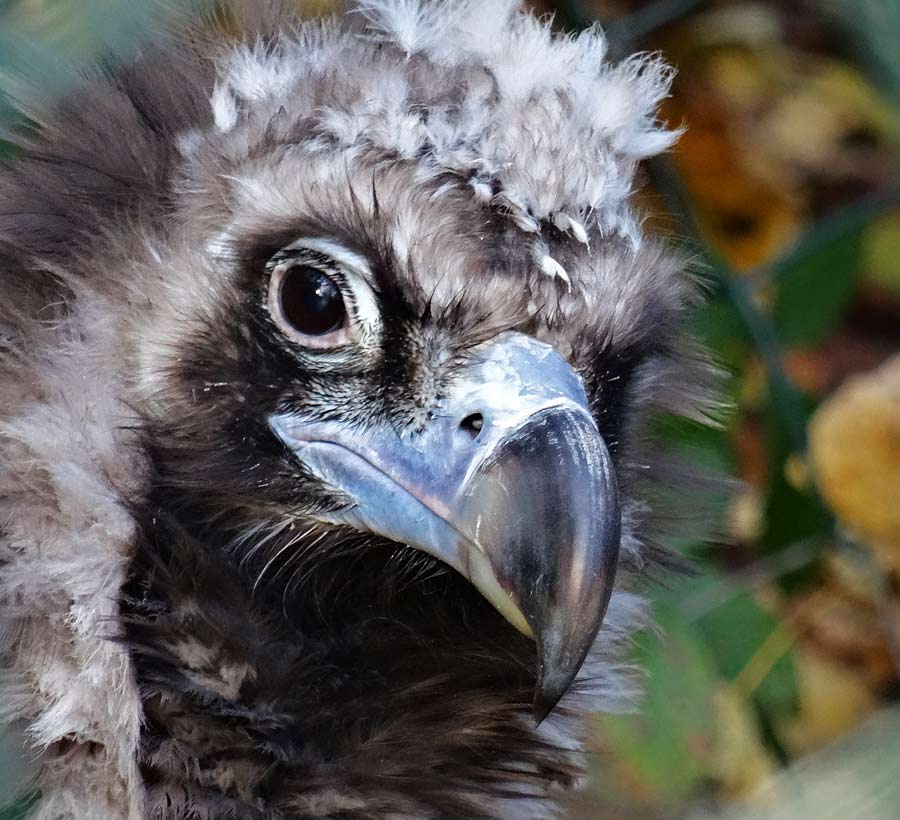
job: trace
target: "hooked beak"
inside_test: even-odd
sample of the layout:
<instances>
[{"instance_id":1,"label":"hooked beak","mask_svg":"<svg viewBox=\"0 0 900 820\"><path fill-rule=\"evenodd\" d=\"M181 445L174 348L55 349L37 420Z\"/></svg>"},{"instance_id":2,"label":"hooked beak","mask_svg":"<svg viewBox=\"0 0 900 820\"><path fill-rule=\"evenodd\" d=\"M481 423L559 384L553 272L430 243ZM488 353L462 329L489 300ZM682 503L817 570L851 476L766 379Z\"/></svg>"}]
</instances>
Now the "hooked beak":
<instances>
[{"instance_id":1,"label":"hooked beak","mask_svg":"<svg viewBox=\"0 0 900 820\"><path fill-rule=\"evenodd\" d=\"M590 413L580 378L552 348L522 334L508 333L485 345L463 371L422 431L402 434L389 425L358 429L336 421L323 422L293 414L272 415L269 425L310 473L353 500L349 509L329 519L371 531L429 553L463 574L516 628L536 641L538 662L534 714L540 723L572 684L599 631L612 591L618 557L621 519L616 481L609 452Z\"/></svg>"}]
</instances>

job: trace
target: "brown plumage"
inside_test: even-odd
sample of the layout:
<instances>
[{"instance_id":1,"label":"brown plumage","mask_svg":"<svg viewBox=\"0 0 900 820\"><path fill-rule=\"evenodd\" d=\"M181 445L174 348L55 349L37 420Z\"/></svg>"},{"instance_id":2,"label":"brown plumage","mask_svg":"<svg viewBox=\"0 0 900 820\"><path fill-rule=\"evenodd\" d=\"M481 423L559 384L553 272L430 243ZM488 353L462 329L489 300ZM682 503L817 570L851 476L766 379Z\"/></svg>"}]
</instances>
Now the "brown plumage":
<instances>
[{"instance_id":1,"label":"brown plumage","mask_svg":"<svg viewBox=\"0 0 900 820\"><path fill-rule=\"evenodd\" d=\"M343 20L303 25L286 12L255 5L238 35L209 36L210 21L146 48L130 62L94 72L67 99L38 102L28 109L37 126L0 174L0 637L5 695L0 716L22 725L39 758L39 818L539 818L555 816L554 795L580 780L581 715L627 707L636 690L625 660L629 636L646 620L640 592L650 571L667 564L651 490L674 476L656 455L644 422L660 411L704 420L711 401L708 364L682 328L697 290L671 252L641 233L628 201L636 164L675 138L654 120L669 74L652 59L606 64L599 32L563 39L506 0L486 10L468 1L369 0Z\"/></svg>"}]
</instances>

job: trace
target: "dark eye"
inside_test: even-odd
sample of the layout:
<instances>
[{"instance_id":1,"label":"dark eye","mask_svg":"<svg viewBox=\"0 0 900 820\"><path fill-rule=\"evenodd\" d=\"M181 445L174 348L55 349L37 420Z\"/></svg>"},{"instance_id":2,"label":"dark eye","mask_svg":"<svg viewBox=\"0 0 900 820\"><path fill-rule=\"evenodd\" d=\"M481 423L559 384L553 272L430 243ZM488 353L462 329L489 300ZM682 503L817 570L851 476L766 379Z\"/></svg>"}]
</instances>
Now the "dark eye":
<instances>
[{"instance_id":1,"label":"dark eye","mask_svg":"<svg viewBox=\"0 0 900 820\"><path fill-rule=\"evenodd\" d=\"M273 317L287 335L299 342L318 347L333 347L346 341L347 313L341 290L334 280L318 268L302 264L289 267L278 268L273 272L269 296L269 306Z\"/></svg>"}]
</instances>

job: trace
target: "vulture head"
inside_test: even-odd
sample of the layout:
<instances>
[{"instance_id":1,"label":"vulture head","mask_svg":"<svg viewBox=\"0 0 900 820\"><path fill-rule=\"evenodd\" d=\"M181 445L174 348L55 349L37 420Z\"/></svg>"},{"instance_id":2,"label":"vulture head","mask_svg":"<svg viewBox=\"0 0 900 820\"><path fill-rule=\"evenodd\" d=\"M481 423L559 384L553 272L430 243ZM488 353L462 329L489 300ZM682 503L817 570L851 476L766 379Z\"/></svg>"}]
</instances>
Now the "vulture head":
<instances>
[{"instance_id":1,"label":"vulture head","mask_svg":"<svg viewBox=\"0 0 900 820\"><path fill-rule=\"evenodd\" d=\"M647 421L663 411L703 420L709 403L704 359L682 329L696 291L676 255L643 232L630 202L638 163L675 139L655 118L671 74L652 56L609 63L600 31L562 37L510 0L366 0L339 19L304 23L285 10L238 2L222 23L205 19L79 81L65 97L22 104L33 124L0 176L0 646L10 699L0 708L39 753L37 817L94 818L385 818L539 818L557 816L553 796L580 779L584 713L625 708L636 691L627 667L628 637L645 621L641 590L652 570L668 566L651 496L671 474L654 451Z\"/></svg>"}]
</instances>

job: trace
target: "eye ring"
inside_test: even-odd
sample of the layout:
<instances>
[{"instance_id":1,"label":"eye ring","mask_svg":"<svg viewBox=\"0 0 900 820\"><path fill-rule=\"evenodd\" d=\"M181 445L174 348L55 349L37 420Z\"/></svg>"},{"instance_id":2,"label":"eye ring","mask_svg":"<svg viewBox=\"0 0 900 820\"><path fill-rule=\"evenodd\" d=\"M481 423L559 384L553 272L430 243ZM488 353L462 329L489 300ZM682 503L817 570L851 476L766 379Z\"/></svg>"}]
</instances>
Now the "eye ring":
<instances>
[{"instance_id":1,"label":"eye ring","mask_svg":"<svg viewBox=\"0 0 900 820\"><path fill-rule=\"evenodd\" d=\"M270 314L278 327L289 339L310 348L327 349L339 347L350 342L350 322L344 294L335 277L318 267L302 260L290 260L277 265L272 271L268 293L268 306Z\"/></svg>"}]
</instances>

